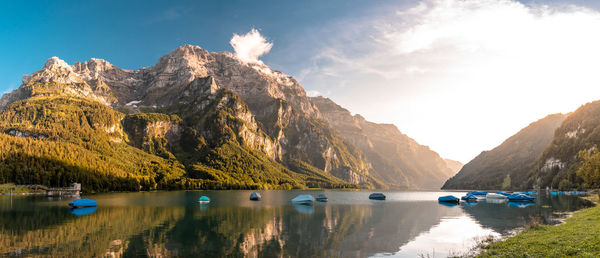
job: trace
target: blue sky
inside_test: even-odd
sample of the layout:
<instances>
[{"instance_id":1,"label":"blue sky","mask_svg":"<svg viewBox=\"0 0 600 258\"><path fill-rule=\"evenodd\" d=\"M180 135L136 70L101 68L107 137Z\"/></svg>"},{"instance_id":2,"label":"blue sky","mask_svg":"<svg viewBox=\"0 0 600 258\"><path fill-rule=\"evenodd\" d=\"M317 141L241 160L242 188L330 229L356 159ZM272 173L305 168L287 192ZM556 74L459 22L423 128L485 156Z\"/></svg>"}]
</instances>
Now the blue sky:
<instances>
[{"instance_id":1,"label":"blue sky","mask_svg":"<svg viewBox=\"0 0 600 258\"><path fill-rule=\"evenodd\" d=\"M93 57L105 59L121 68L132 69L152 65L163 55L183 44L194 44L211 51L231 51L229 41L233 33L242 34L255 27L275 45L270 55L265 56L263 60L278 69L291 71L286 66L300 67L312 46L318 44L310 31L333 23L342 18L368 15L390 1L380 1L374 6L372 1L361 1L353 2L342 0L323 1L319 0L299 1L242 1L40 1L33 3L22 1L3 1L0 5L0 49L1 53L0 70L0 93L18 87L21 81L21 76L38 70L46 59L52 56L58 56L71 64L77 61L84 61ZM291 46L304 48L289 51Z\"/></svg>"},{"instance_id":2,"label":"blue sky","mask_svg":"<svg viewBox=\"0 0 600 258\"><path fill-rule=\"evenodd\" d=\"M572 111L586 102L600 99L600 79L597 75L600 64L600 1L536 0L428 0L412 1L371 0L353 1L343 0L258 1L1 1L0 7L0 94L20 86L22 76L40 69L47 58L57 56L71 64L94 57L104 59L123 69L135 69L153 65L162 56L183 44L197 45L210 51L234 51L229 43L234 33L242 35L254 28L274 46L260 58L265 64L297 78L310 94L328 96L349 110L375 122L395 124L401 131L445 157L467 162L481 152L492 148L530 123L552 113Z\"/></svg>"}]
</instances>

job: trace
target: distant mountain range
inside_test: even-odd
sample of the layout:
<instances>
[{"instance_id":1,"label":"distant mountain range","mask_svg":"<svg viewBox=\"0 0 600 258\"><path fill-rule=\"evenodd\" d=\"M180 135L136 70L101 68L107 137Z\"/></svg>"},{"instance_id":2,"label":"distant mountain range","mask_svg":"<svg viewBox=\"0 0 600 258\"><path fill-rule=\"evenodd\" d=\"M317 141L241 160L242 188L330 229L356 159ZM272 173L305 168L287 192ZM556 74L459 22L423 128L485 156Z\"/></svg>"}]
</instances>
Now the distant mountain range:
<instances>
[{"instance_id":1,"label":"distant mountain range","mask_svg":"<svg viewBox=\"0 0 600 258\"><path fill-rule=\"evenodd\" d=\"M585 104L570 114L554 114L533 123L508 139L499 146L490 151L485 151L464 166L457 175L451 178L444 184L443 189L523 189L535 187L550 187L561 190L586 188L588 185L577 172L582 166L584 160L578 155L582 150L589 154L592 149L600 147L600 100Z\"/></svg>"},{"instance_id":2,"label":"distant mountain range","mask_svg":"<svg viewBox=\"0 0 600 258\"><path fill-rule=\"evenodd\" d=\"M460 164L449 164L436 153L401 133L395 126L371 123L358 115L354 116L330 100L323 98L309 98L296 80L261 63L245 63L229 52L212 53L195 46L185 45L160 58L156 65L136 70L121 69L102 59L95 59L70 65L56 57L50 58L41 70L23 77L23 85L0 98L0 181L28 184L66 185L72 182L82 182L86 191L202 188L207 189L284 189L314 187L331 188L361 187L366 188L439 188Z\"/></svg>"},{"instance_id":3,"label":"distant mountain range","mask_svg":"<svg viewBox=\"0 0 600 258\"><path fill-rule=\"evenodd\" d=\"M378 124L367 121L361 115L354 115L328 98L320 97L310 98L316 105L330 126L344 138L357 147L364 153L373 166L373 175L377 178L396 188L419 188L438 189L446 179L455 174L456 166L463 166L457 162L452 163L454 170L438 154L427 147L419 144L414 140L399 131L397 127L391 124Z\"/></svg>"},{"instance_id":4,"label":"distant mountain range","mask_svg":"<svg viewBox=\"0 0 600 258\"><path fill-rule=\"evenodd\" d=\"M506 140L499 146L489 151L485 151L463 166L461 170L444 184L443 189L523 189L528 187L528 181L532 174L535 163L548 144L552 141L555 131L565 119L567 115L559 114L550 115L531 124ZM504 181L509 182L503 185Z\"/></svg>"}]
</instances>

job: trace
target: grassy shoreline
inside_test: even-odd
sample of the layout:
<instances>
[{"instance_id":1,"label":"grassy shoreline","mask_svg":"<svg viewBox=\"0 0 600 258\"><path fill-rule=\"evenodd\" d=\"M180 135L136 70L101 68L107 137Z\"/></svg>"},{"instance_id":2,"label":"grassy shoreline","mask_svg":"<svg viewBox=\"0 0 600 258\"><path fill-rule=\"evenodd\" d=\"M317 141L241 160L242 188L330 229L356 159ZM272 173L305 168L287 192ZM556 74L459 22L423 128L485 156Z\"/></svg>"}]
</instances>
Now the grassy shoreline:
<instances>
[{"instance_id":1,"label":"grassy shoreline","mask_svg":"<svg viewBox=\"0 0 600 258\"><path fill-rule=\"evenodd\" d=\"M503 240L491 243L482 247L482 252L476 257L563 257L567 256L588 257L600 257L600 206L597 205L599 200L597 193L587 198L597 204L595 206L574 212L569 218L565 219L564 223L557 225L534 225L525 229L516 235Z\"/></svg>"}]
</instances>

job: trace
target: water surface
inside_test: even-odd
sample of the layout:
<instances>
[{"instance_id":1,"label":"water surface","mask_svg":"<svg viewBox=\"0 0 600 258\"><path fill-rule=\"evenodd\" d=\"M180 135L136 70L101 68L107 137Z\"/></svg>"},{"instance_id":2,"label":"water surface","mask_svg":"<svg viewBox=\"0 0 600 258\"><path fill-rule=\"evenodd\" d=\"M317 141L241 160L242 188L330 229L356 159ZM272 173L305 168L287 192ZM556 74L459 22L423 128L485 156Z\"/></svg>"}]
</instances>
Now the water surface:
<instances>
[{"instance_id":1,"label":"water surface","mask_svg":"<svg viewBox=\"0 0 600 258\"><path fill-rule=\"evenodd\" d=\"M422 255L439 257L466 252L477 240L490 235L495 236L506 235L537 218L550 222L556 217L555 212L576 210L584 206L586 201L570 196L539 197L535 204L529 206L497 201L481 201L475 204L443 205L437 202L437 197L450 194L461 197L465 193L439 192L385 192L387 201L368 200L368 191L259 191L263 201L255 202L249 200L250 191L177 191L173 192L115 193L85 196L98 201L99 207L73 211L66 206L73 198L62 199L42 197L0 196L0 255L103 256L206 256L210 257L237 256L359 257L378 256L416 257ZM316 203L312 206L290 204L290 200L299 194L316 194L324 193L330 198L328 203ZM206 194L212 200L210 204L199 204L196 199Z\"/></svg>"}]
</instances>

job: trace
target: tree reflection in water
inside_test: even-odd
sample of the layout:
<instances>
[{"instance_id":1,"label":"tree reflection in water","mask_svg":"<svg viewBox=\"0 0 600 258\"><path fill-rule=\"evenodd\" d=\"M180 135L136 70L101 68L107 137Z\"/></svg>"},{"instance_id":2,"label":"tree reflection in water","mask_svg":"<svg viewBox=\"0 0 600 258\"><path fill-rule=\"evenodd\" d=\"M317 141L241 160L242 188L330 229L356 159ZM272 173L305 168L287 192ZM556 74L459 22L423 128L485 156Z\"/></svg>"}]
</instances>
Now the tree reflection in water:
<instances>
[{"instance_id":1,"label":"tree reflection in water","mask_svg":"<svg viewBox=\"0 0 600 258\"><path fill-rule=\"evenodd\" d=\"M94 196L99 202L98 209L83 216L78 216L65 206L68 200L48 200L44 198L18 198L10 207L8 198L0 198L0 255L99 256L212 256L328 256L361 257L385 253L402 255L431 241L432 232L441 237L456 237L448 224L453 218L465 223L464 228L476 225L489 231L502 234L521 226L533 215L551 216L553 210L571 210L584 204L572 198L540 200L536 205L524 208L515 208L505 203L501 204L480 202L473 206L462 204L456 207L445 207L434 201L399 201L391 200L376 203L362 200L364 192L341 192L350 202L336 203L335 198L330 198L330 202L311 205L292 205L289 201L296 193L284 191L268 191L263 193L263 202L249 202L246 191L211 192L212 203L202 206L196 202L199 192L179 192L108 194ZM356 204L351 204L352 198L356 198ZM335 197L335 193L330 191L329 196Z\"/></svg>"}]
</instances>

